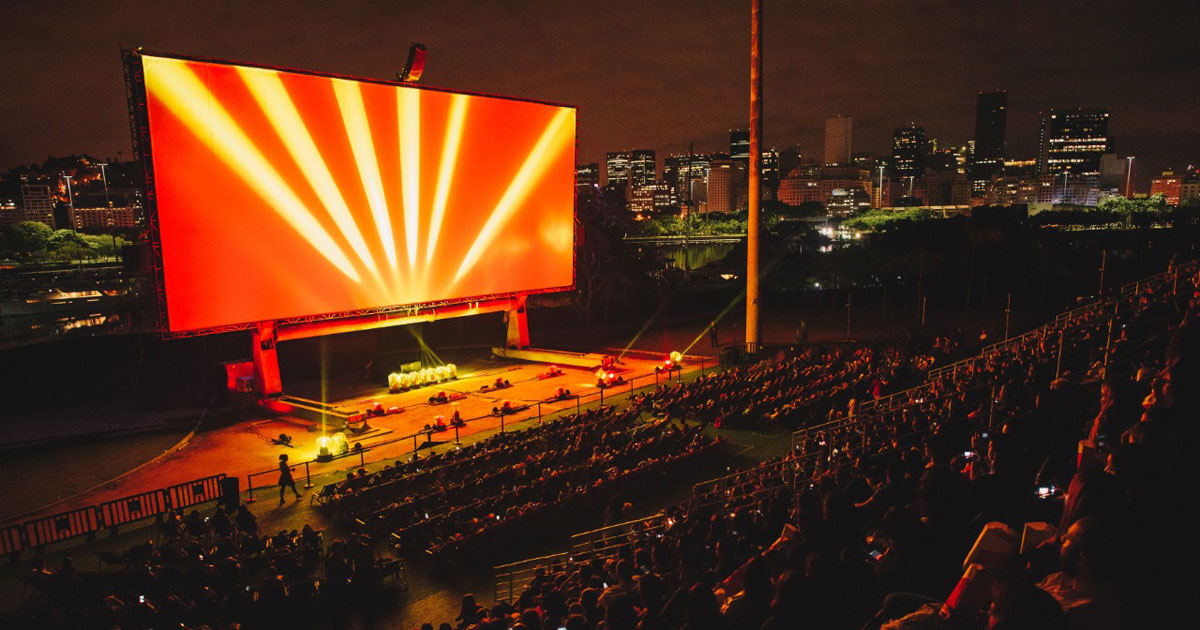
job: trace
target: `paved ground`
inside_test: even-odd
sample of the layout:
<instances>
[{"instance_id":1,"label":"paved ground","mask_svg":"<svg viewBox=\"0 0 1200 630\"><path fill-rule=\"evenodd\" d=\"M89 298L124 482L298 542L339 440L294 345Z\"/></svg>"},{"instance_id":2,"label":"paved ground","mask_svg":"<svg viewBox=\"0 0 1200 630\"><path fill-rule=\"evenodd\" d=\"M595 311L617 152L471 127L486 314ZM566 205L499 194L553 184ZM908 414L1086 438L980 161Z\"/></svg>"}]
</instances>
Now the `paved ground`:
<instances>
[{"instance_id":1,"label":"paved ground","mask_svg":"<svg viewBox=\"0 0 1200 630\"><path fill-rule=\"evenodd\" d=\"M12 449L3 453L5 489L0 492L0 522L16 519L57 502L86 491L92 487L119 476L161 454L179 443L195 425L194 421L190 426L175 426L113 435L68 439L34 447Z\"/></svg>"},{"instance_id":2,"label":"paved ground","mask_svg":"<svg viewBox=\"0 0 1200 630\"><path fill-rule=\"evenodd\" d=\"M310 421L268 415L254 410L235 410L224 416L211 416L179 449L162 453L180 438L162 440L160 444L122 443L123 448L110 451L85 441L76 449L55 448L67 453L46 462L38 456L47 448L31 449L22 462L21 475L43 479L50 487L10 485L0 492L0 505L16 505L24 509L4 509L3 513L26 520L177 484L219 473L238 478L247 497L251 482L258 490L255 499L276 492L278 454L287 453L294 464L315 459L320 433ZM459 380L398 394L388 394L385 388L351 382L351 404L363 406L374 400L404 408L404 412L370 419L371 426L388 432L361 440L368 452L324 463L313 462L294 471L299 482L322 485L367 461L380 463L411 455L415 446L428 449L427 437L407 438L441 415L450 416L451 405L429 405L427 399L438 391L457 392L467 396L456 404L469 424L458 432L460 440L469 441L500 431L528 426L559 413L568 413L600 403L601 393L590 370L563 366L564 375L539 381L536 377L547 366L499 359L479 359L460 372ZM659 378L653 371L658 362L646 356L625 355L622 374L629 383L608 390L604 400L627 395L632 388L653 387ZM528 403L529 409L504 417L487 415L505 399L517 406ZM514 385L499 391L480 392L481 385L493 383L499 375ZM568 388L579 397L547 403L558 387ZM453 446L454 430L432 435L432 442ZM292 448L273 444L271 440L283 432L293 436ZM685 366L684 378L691 378L701 368L699 358ZM47 506L36 505L42 496L54 501ZM84 461L65 461L73 457Z\"/></svg>"}]
</instances>

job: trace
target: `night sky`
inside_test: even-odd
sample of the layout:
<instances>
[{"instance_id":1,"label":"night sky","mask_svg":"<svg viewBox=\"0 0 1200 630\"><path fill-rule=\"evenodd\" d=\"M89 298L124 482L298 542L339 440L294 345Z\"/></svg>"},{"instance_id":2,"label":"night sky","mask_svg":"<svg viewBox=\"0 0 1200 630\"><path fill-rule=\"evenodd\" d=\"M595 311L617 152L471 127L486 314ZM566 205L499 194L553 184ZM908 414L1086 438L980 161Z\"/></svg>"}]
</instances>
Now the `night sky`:
<instances>
[{"instance_id":1,"label":"night sky","mask_svg":"<svg viewBox=\"0 0 1200 630\"><path fill-rule=\"evenodd\" d=\"M604 152L626 148L652 148L662 157L694 141L698 152L726 149L728 128L745 126L748 115L749 1L533 2L264 2L60 2L5 0L0 15L0 169L70 153L130 157L120 46L390 79L402 64L411 40L426 44L430 56L422 84L555 101L579 106L579 161L602 161ZM765 0L765 139L768 146L798 145L806 155L821 155L824 117L840 114L854 117L854 151L887 152L893 128L913 120L944 145L964 143L972 137L975 95L980 90L1006 89L1009 94L1009 156L1032 157L1036 146L1038 110L1056 106L1109 106L1116 152L1138 156L1141 179L1162 168L1200 162L1199 8L1195 2L1113 2L1074 0L923 2L830 2Z\"/></svg>"}]
</instances>

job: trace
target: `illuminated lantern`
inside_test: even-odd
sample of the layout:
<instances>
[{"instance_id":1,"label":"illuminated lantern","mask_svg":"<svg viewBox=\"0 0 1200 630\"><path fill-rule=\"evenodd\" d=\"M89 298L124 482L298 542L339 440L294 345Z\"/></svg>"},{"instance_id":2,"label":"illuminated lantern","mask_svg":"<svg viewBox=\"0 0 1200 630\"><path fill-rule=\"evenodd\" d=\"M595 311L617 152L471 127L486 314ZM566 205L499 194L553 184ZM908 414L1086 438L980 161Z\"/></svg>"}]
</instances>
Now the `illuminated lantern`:
<instances>
[{"instance_id":1,"label":"illuminated lantern","mask_svg":"<svg viewBox=\"0 0 1200 630\"><path fill-rule=\"evenodd\" d=\"M457 378L458 372L456 364L451 363L446 365L450 378Z\"/></svg>"},{"instance_id":2,"label":"illuminated lantern","mask_svg":"<svg viewBox=\"0 0 1200 630\"><path fill-rule=\"evenodd\" d=\"M388 376L388 385L389 389L394 390L400 389L402 387L401 382L401 375L396 373L390 373Z\"/></svg>"},{"instance_id":3,"label":"illuminated lantern","mask_svg":"<svg viewBox=\"0 0 1200 630\"><path fill-rule=\"evenodd\" d=\"M338 432L333 435L331 449L334 455L338 455L343 454L349 451L349 446L347 438L343 432Z\"/></svg>"},{"instance_id":4,"label":"illuminated lantern","mask_svg":"<svg viewBox=\"0 0 1200 630\"><path fill-rule=\"evenodd\" d=\"M682 354L678 351L672 351L669 356L672 363L677 364L681 363L682 359Z\"/></svg>"},{"instance_id":5,"label":"illuminated lantern","mask_svg":"<svg viewBox=\"0 0 1200 630\"><path fill-rule=\"evenodd\" d=\"M330 450L330 438L326 436L320 436L317 440L318 453L316 457L317 461L325 462L332 461L333 455Z\"/></svg>"}]
</instances>

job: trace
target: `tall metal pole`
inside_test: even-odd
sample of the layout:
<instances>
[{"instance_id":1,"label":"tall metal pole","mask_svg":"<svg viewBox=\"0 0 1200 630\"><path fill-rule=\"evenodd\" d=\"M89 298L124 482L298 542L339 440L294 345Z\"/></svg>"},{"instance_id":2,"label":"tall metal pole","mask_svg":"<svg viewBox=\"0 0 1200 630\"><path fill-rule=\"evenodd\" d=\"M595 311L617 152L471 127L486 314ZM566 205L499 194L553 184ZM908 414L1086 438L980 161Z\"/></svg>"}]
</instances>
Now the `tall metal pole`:
<instances>
[{"instance_id":1,"label":"tall metal pole","mask_svg":"<svg viewBox=\"0 0 1200 630\"><path fill-rule=\"evenodd\" d=\"M1134 159L1134 156L1127 156L1127 170L1124 194L1125 197L1129 198L1131 195L1131 188L1130 190L1132 167L1132 163Z\"/></svg>"},{"instance_id":2,"label":"tall metal pole","mask_svg":"<svg viewBox=\"0 0 1200 630\"><path fill-rule=\"evenodd\" d=\"M1011 290L1008 294L1007 303L1005 311L1005 326L1004 339L1006 342L1009 338L1010 325L1011 303Z\"/></svg>"},{"instance_id":3,"label":"tall metal pole","mask_svg":"<svg viewBox=\"0 0 1200 630\"><path fill-rule=\"evenodd\" d=\"M1102 251L1102 260L1099 269L1099 278L1098 295L1103 297L1104 285L1104 278L1106 266L1106 256L1107 252L1106 249Z\"/></svg>"},{"instance_id":4,"label":"tall metal pole","mask_svg":"<svg viewBox=\"0 0 1200 630\"><path fill-rule=\"evenodd\" d=\"M111 205L109 191L107 183L106 172L107 163L98 163L97 165L101 168L102 174L102 179L104 188L106 205Z\"/></svg>"},{"instance_id":5,"label":"tall metal pole","mask_svg":"<svg viewBox=\"0 0 1200 630\"><path fill-rule=\"evenodd\" d=\"M877 193L877 203L876 208L883 208L883 178L884 174L885 166L881 165L877 168L879 168L879 183Z\"/></svg>"},{"instance_id":6,"label":"tall metal pole","mask_svg":"<svg viewBox=\"0 0 1200 630\"><path fill-rule=\"evenodd\" d=\"M846 305L845 303L846 313L846 335L845 337L847 341L851 341L851 320L852 298L852 290L848 291Z\"/></svg>"},{"instance_id":7,"label":"tall metal pole","mask_svg":"<svg viewBox=\"0 0 1200 630\"><path fill-rule=\"evenodd\" d=\"M71 183L72 175L61 174L66 183L69 209L68 221L71 229L77 231L75 224L75 221L73 195Z\"/></svg>"},{"instance_id":8,"label":"tall metal pole","mask_svg":"<svg viewBox=\"0 0 1200 630\"><path fill-rule=\"evenodd\" d=\"M747 353L757 353L760 339L759 324L759 263L760 189L761 171L760 164L762 123L761 80L762 73L761 52L761 0L751 0L751 24L750 113L748 214L745 336Z\"/></svg>"}]
</instances>

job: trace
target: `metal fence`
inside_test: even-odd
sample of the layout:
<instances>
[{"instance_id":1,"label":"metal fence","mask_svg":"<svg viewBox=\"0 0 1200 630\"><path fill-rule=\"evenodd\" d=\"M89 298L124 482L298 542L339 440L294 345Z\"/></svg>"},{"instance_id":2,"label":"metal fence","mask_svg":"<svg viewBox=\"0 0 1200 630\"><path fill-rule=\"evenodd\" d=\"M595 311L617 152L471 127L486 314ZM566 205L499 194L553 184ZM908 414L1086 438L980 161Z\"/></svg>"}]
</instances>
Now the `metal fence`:
<instances>
[{"instance_id":1,"label":"metal fence","mask_svg":"<svg viewBox=\"0 0 1200 630\"><path fill-rule=\"evenodd\" d=\"M41 518L25 523L25 537L29 545L35 547L42 547L48 544L84 535L91 535L102 526L94 506L89 506Z\"/></svg>"},{"instance_id":2,"label":"metal fence","mask_svg":"<svg viewBox=\"0 0 1200 630\"><path fill-rule=\"evenodd\" d=\"M541 568L551 572L577 561L596 559L604 560L616 556L621 549L648 535L654 535L670 525L668 518L663 512L654 515L575 534L571 538L569 544L571 551L557 553L523 560L494 567L494 601L512 601Z\"/></svg>"},{"instance_id":3,"label":"metal fence","mask_svg":"<svg viewBox=\"0 0 1200 630\"><path fill-rule=\"evenodd\" d=\"M177 509L189 507L217 499L221 493L221 481L227 476L223 473L176 485L167 488L168 497L172 506Z\"/></svg>"},{"instance_id":4,"label":"metal fence","mask_svg":"<svg viewBox=\"0 0 1200 630\"><path fill-rule=\"evenodd\" d=\"M15 525L0 528L0 555L9 556L14 556L18 554L26 547L22 527Z\"/></svg>"},{"instance_id":5,"label":"metal fence","mask_svg":"<svg viewBox=\"0 0 1200 630\"><path fill-rule=\"evenodd\" d=\"M160 515L166 512L168 505L167 495L161 488L151 491L100 504L98 508L101 520L105 525L111 528L131 522Z\"/></svg>"},{"instance_id":6,"label":"metal fence","mask_svg":"<svg viewBox=\"0 0 1200 630\"><path fill-rule=\"evenodd\" d=\"M99 530L110 529L115 536L118 526L149 518L158 518L172 508L182 509L218 499L221 493L221 481L227 476L219 474L161 489L143 492L92 506L86 506L16 524L0 527L0 555L6 555L16 559L22 551L33 549L41 550L47 545L83 536L93 537Z\"/></svg>"}]
</instances>

